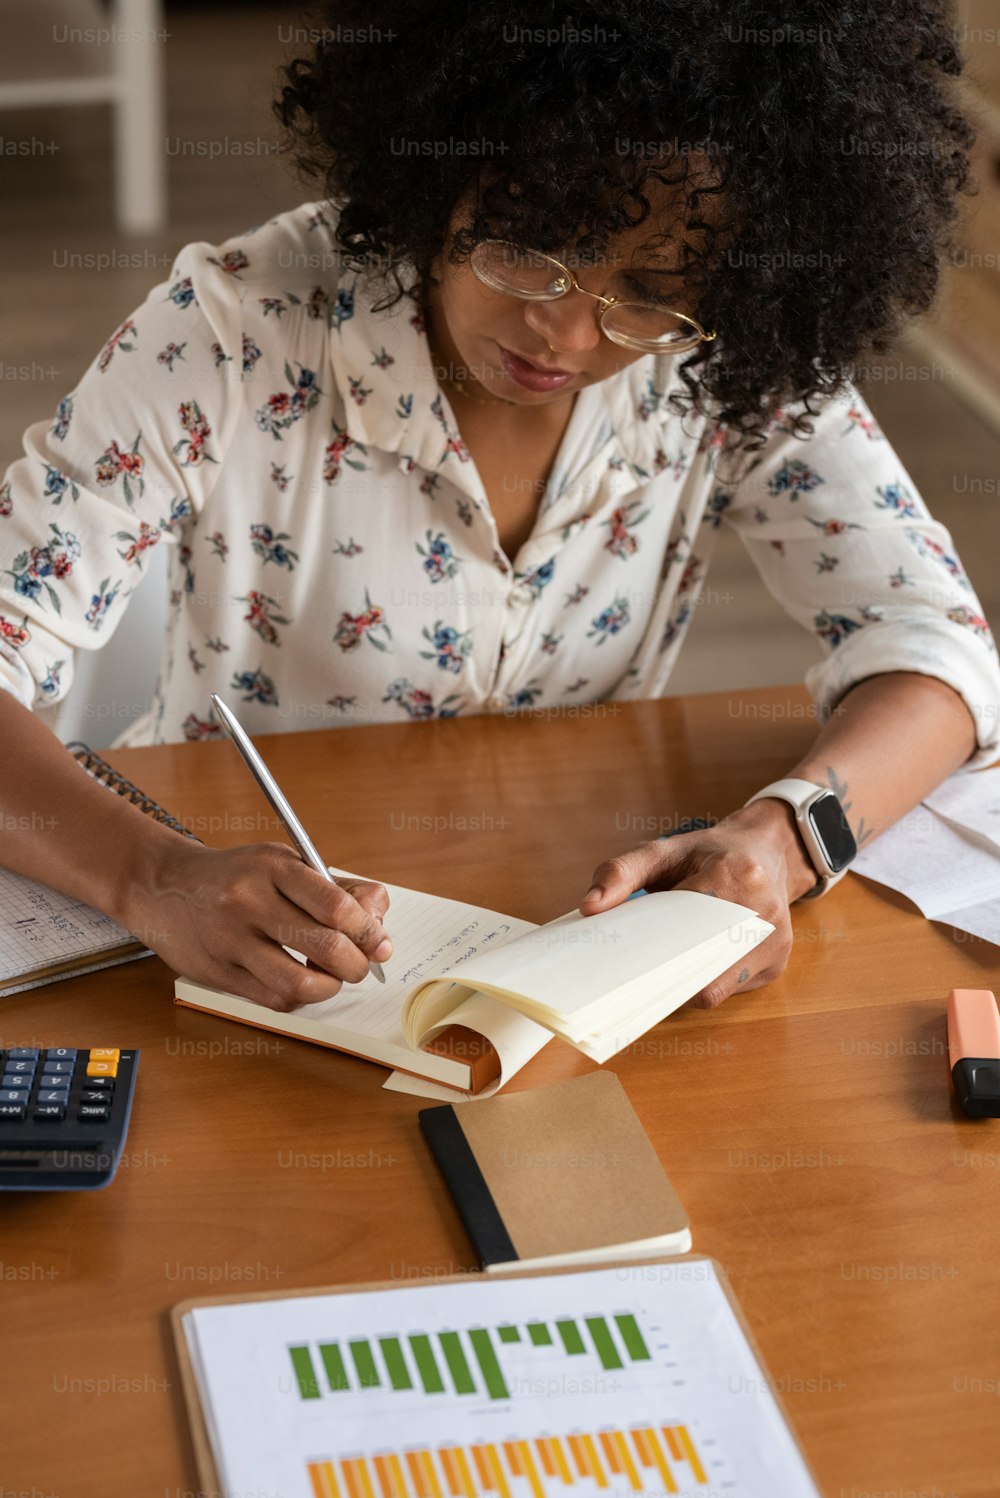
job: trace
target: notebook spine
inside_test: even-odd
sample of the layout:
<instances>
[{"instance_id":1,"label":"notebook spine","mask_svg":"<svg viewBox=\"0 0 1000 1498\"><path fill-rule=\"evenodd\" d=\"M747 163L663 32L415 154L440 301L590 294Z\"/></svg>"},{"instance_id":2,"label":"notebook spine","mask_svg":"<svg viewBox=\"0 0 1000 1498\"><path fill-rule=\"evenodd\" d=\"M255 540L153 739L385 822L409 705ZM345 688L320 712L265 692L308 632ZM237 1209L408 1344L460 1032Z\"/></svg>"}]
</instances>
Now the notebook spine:
<instances>
[{"instance_id":1,"label":"notebook spine","mask_svg":"<svg viewBox=\"0 0 1000 1498\"><path fill-rule=\"evenodd\" d=\"M66 746L85 771L136 806L146 815L173 830L195 841L201 841L194 833L158 803L149 797L82 741L72 741Z\"/></svg>"}]
</instances>

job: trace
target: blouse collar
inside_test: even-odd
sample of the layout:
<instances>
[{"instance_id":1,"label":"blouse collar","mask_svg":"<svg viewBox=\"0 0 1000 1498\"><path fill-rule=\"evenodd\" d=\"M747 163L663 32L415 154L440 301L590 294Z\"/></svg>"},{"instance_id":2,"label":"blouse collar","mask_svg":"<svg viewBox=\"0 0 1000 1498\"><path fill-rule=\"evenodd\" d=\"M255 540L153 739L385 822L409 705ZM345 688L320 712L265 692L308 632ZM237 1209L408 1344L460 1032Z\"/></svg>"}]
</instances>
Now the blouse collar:
<instances>
[{"instance_id":1,"label":"blouse collar","mask_svg":"<svg viewBox=\"0 0 1000 1498\"><path fill-rule=\"evenodd\" d=\"M330 353L340 389L345 392L347 436L357 443L400 454L400 466L407 469L417 465L431 472L442 470L462 491L478 499L473 468L457 427L451 405L436 381L421 309L407 293L389 309L375 310L380 288L369 278L344 270L330 303ZM672 419L676 432L678 420L666 404L671 380L676 380L676 358L649 354L597 385L610 429L609 463L628 467L638 486L664 465L664 453L669 446L665 429Z\"/></svg>"}]
</instances>

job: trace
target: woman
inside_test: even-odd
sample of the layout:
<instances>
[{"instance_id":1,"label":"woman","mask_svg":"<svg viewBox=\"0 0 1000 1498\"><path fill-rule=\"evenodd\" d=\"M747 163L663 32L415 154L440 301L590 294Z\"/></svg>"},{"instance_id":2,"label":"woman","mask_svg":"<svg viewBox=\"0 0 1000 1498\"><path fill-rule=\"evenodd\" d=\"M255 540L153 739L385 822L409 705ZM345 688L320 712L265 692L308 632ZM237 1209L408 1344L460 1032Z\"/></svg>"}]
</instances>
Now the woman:
<instances>
[{"instance_id":1,"label":"woman","mask_svg":"<svg viewBox=\"0 0 1000 1498\"><path fill-rule=\"evenodd\" d=\"M903 815L948 774L996 755L999 678L993 641L946 531L934 522L848 379L864 351L884 349L905 315L928 307L966 170L969 130L945 89L959 65L946 21L926 5L824 7L823 23L792 33L754 6L619 2L584 7L571 24L549 6L445 5L414 19L403 5L330 4L312 55L290 65L278 110L324 190L320 199L220 246L189 245L166 282L117 330L53 421L33 427L1 493L0 727L16 770L1 791L6 828L44 804L58 831L7 836L7 864L104 908L190 977L283 1008L328 997L392 951L381 885L327 885L284 846L191 847L87 784L31 710L66 693L75 649L99 647L117 625L154 545L169 546L172 613L152 710L122 744L218 736L209 693L228 696L252 731L525 710L664 693L722 520L737 526L769 588L825 648L807 677L825 725L809 755L761 797L709 828L626 851L599 867L580 908L590 915L643 886L698 888L751 905L777 927L770 939L698 997L704 1005L761 985L784 969L791 943L790 902L827 888L859 842ZM291 930L313 966L302 969L280 947Z\"/></svg>"}]
</instances>

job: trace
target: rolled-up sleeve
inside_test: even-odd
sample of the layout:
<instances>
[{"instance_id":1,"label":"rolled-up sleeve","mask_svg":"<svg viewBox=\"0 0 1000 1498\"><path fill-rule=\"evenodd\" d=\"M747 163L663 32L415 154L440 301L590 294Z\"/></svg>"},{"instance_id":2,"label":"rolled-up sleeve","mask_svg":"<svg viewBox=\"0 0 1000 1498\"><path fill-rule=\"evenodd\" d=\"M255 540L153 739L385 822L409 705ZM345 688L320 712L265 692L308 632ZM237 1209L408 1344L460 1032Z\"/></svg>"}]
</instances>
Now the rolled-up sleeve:
<instances>
[{"instance_id":1,"label":"rolled-up sleeve","mask_svg":"<svg viewBox=\"0 0 1000 1498\"><path fill-rule=\"evenodd\" d=\"M961 695L976 723L978 750L963 768L970 769L994 761L1000 747L1000 670L994 638L946 527L933 519L902 464L856 391L829 400L814 420L814 434L805 440L795 437L780 414L755 466L731 489L725 518L739 532L767 588L789 614L817 637L824 655L806 674L806 684L825 719L847 691L867 677L888 672L915 672L940 678Z\"/></svg>"},{"instance_id":2,"label":"rolled-up sleeve","mask_svg":"<svg viewBox=\"0 0 1000 1498\"><path fill-rule=\"evenodd\" d=\"M155 545L177 543L204 505L217 479L238 412L241 341L239 299L210 260L211 246L192 244L179 254L171 274L111 336L74 391L62 399L52 417L26 430L23 455L10 466L0 487L0 685L29 708L61 701L72 683L75 651L100 648L118 626Z\"/></svg>"}]
</instances>

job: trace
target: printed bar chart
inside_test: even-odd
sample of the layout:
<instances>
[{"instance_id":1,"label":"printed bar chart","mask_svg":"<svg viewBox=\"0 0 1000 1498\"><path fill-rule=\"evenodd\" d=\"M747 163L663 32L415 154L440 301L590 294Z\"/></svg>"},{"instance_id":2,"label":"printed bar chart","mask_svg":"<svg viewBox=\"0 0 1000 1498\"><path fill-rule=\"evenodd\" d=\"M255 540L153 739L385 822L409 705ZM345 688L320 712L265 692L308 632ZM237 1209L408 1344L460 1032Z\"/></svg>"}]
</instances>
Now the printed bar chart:
<instances>
[{"instance_id":1,"label":"printed bar chart","mask_svg":"<svg viewBox=\"0 0 1000 1498\"><path fill-rule=\"evenodd\" d=\"M546 1498L557 1490L581 1485L602 1490L625 1485L635 1493L658 1489L675 1495L691 1485L708 1486L708 1475L685 1425L663 1425L531 1439L413 1449L403 1452L308 1462L307 1467L313 1498L530 1498Z\"/></svg>"},{"instance_id":2,"label":"printed bar chart","mask_svg":"<svg viewBox=\"0 0 1000 1498\"><path fill-rule=\"evenodd\" d=\"M484 1395L495 1401L511 1398L502 1362L504 1348L545 1350L574 1358L596 1357L603 1371L621 1371L629 1363L649 1362L652 1357L635 1317L630 1314L555 1320L552 1324L531 1321L523 1329L509 1324L496 1329L476 1328L463 1333L451 1331L431 1335L387 1336L371 1340L352 1338L345 1345L334 1341L316 1343L319 1362L326 1380L322 1383L311 1347L303 1344L288 1347L298 1394L304 1400L321 1399L324 1395L367 1389L419 1392L426 1394Z\"/></svg>"}]
</instances>

